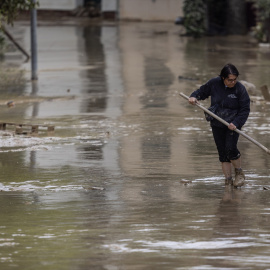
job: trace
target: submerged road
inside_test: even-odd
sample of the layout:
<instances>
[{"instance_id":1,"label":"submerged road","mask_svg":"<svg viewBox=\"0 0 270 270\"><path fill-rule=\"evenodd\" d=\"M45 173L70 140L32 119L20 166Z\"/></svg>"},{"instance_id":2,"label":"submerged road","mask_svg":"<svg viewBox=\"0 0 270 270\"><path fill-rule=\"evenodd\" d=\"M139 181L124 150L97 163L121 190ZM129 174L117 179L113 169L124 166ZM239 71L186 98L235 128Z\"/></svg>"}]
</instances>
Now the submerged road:
<instances>
[{"instance_id":1,"label":"submerged road","mask_svg":"<svg viewBox=\"0 0 270 270\"><path fill-rule=\"evenodd\" d=\"M38 82L33 84L29 81L16 93L3 93L2 99L15 99L15 106L11 108L1 105L0 118L15 122L29 122L55 125L55 131L53 135L42 132L38 137L13 135L11 129L1 133L0 163L1 167L0 196L1 203L0 244L0 260L2 269L73 269L129 270L134 269L268 269L269 265L270 198L269 194L270 166L269 156L245 139L240 138L239 147L243 157L243 165L247 178L246 185L241 189L226 188L209 126L201 111L190 105L179 96L179 92L189 94L201 84L219 73L222 66L228 62L234 63L240 71L240 79L253 83L258 89L263 84L270 85L268 51L251 43L249 37L207 37L195 40L179 35L180 27L172 24L158 23L80 24L70 22L60 25L43 22L38 27ZM252 102L250 118L242 130L269 148L270 120L270 103ZM26 22L19 25L25 48L30 49L30 29ZM19 57L12 61L27 71L25 77L30 78L30 63L23 63L23 58ZM208 100L202 104L207 107Z\"/></svg>"}]
</instances>

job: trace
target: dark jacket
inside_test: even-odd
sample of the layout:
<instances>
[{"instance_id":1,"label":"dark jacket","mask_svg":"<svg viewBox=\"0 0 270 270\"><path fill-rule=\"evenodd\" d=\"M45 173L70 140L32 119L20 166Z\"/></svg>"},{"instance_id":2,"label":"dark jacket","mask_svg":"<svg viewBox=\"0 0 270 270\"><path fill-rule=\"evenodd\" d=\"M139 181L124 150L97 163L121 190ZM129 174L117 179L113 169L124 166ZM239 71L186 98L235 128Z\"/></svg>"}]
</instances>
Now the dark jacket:
<instances>
[{"instance_id":1,"label":"dark jacket","mask_svg":"<svg viewBox=\"0 0 270 270\"><path fill-rule=\"evenodd\" d=\"M226 87L221 77L217 77L210 80L205 84L203 85L197 90L192 93L190 97L194 97L198 100L204 100L210 96L211 96L211 106L218 104L218 109L216 113L217 115L225 120L230 123L233 123L239 130L244 125L249 115L250 109L250 99L245 87L238 81L233 88ZM211 121L211 125L213 126L226 127L221 123L215 119ZM231 121L227 121L226 117L223 115L231 115L233 119Z\"/></svg>"}]
</instances>

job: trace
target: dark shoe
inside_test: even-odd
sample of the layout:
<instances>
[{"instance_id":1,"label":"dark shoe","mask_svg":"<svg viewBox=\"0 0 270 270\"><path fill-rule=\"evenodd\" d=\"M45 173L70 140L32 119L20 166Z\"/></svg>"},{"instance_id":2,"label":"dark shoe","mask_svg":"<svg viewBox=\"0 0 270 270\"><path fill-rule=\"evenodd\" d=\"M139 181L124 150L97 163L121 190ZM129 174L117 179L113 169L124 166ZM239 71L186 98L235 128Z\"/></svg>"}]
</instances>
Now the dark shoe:
<instances>
[{"instance_id":1,"label":"dark shoe","mask_svg":"<svg viewBox=\"0 0 270 270\"><path fill-rule=\"evenodd\" d=\"M232 177L227 177L225 180L225 185L233 185L233 181Z\"/></svg>"},{"instance_id":2,"label":"dark shoe","mask_svg":"<svg viewBox=\"0 0 270 270\"><path fill-rule=\"evenodd\" d=\"M239 169L235 169L235 179L234 184L233 182L234 187L240 187L244 185L245 177L245 175L241 168Z\"/></svg>"}]
</instances>

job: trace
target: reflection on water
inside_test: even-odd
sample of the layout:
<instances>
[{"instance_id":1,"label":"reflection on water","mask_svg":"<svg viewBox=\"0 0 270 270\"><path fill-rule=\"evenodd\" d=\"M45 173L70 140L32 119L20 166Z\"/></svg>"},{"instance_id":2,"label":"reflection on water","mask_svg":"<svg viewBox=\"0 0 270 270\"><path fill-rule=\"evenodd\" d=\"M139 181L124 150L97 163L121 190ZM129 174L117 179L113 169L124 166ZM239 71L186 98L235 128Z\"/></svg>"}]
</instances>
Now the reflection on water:
<instances>
[{"instance_id":1,"label":"reflection on water","mask_svg":"<svg viewBox=\"0 0 270 270\"><path fill-rule=\"evenodd\" d=\"M0 164L1 168L0 200L1 204L0 243L0 261L4 269L223 269L266 269L269 264L269 219L270 215L269 186L270 163L268 155L242 137L239 144L247 177L245 188L237 189L224 186L224 181L210 129L199 109L189 105L179 96L179 92L190 93L206 80L218 74L222 66L229 61L235 63L240 70L241 78L255 84L258 88L262 84L270 85L268 73L268 52L251 45L248 37L210 37L194 40L177 35L179 26L168 24L134 23L122 23L118 25L101 25L39 26L39 63L40 71L38 85L29 84L24 91L31 97L51 97L37 102L30 101L18 103L11 109L3 107L0 113L2 119L19 122L51 123L57 127L53 135L42 134L38 137L24 136L13 136L12 130L2 131L1 136ZM269 148L270 114L269 103L252 103L250 119L242 130ZM29 34L28 26L24 26L26 47Z\"/></svg>"}]
</instances>

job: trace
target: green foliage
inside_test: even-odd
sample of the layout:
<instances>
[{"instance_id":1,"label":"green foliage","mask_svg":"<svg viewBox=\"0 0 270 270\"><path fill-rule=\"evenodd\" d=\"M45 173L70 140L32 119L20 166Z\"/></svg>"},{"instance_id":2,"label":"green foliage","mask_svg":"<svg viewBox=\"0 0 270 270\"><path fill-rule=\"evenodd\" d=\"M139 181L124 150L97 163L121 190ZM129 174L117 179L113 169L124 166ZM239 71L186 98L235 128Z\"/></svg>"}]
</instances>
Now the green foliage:
<instances>
[{"instance_id":1,"label":"green foliage","mask_svg":"<svg viewBox=\"0 0 270 270\"><path fill-rule=\"evenodd\" d=\"M259 42L270 42L270 28L269 30L270 24L270 0L257 0L256 2L258 21L255 31L256 38L257 38Z\"/></svg>"},{"instance_id":2,"label":"green foliage","mask_svg":"<svg viewBox=\"0 0 270 270\"><path fill-rule=\"evenodd\" d=\"M206 33L206 5L204 0L185 0L184 3L183 9L184 15L184 25L186 29L186 34L195 37L199 37Z\"/></svg>"},{"instance_id":3,"label":"green foliage","mask_svg":"<svg viewBox=\"0 0 270 270\"><path fill-rule=\"evenodd\" d=\"M266 42L266 38L267 40L264 28L262 23L260 22L258 22L254 30L255 30L255 38L260 42Z\"/></svg>"},{"instance_id":4,"label":"green foliage","mask_svg":"<svg viewBox=\"0 0 270 270\"><path fill-rule=\"evenodd\" d=\"M256 2L256 6L258 10L258 18L260 21L264 21L269 19L270 17L270 0L257 0Z\"/></svg>"},{"instance_id":5,"label":"green foliage","mask_svg":"<svg viewBox=\"0 0 270 270\"><path fill-rule=\"evenodd\" d=\"M33 8L36 4L31 0L1 0L0 3L0 25L3 21L9 24L13 24L14 21L20 10L29 10Z\"/></svg>"}]
</instances>

